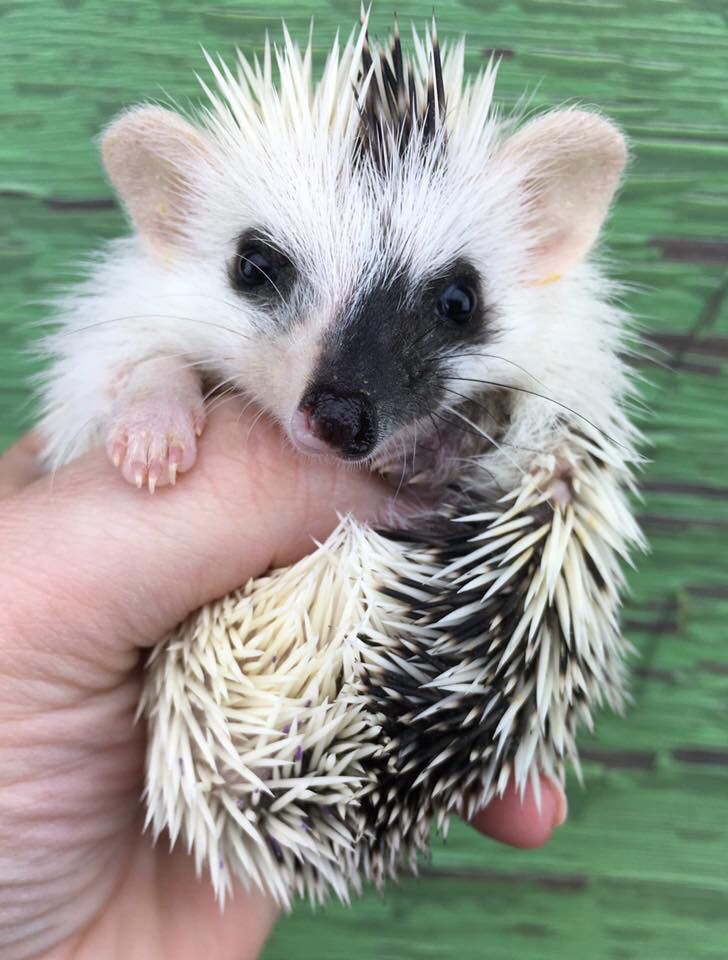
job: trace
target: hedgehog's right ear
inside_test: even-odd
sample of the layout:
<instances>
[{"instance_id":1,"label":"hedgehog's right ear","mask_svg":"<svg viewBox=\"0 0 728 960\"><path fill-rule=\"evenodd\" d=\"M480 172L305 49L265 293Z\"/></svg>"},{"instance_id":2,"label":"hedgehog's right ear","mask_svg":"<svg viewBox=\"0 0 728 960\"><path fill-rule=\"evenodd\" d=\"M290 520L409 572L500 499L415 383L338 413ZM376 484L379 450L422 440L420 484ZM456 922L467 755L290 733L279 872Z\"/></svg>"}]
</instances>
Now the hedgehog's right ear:
<instances>
[{"instance_id":1,"label":"hedgehog's right ear","mask_svg":"<svg viewBox=\"0 0 728 960\"><path fill-rule=\"evenodd\" d=\"M504 144L500 155L509 163L517 163L524 172L528 225L533 237L529 270L535 280L544 280L560 275L587 255L597 238L624 169L627 153L623 135L613 124L596 114L573 109L550 112L528 123Z\"/></svg>"},{"instance_id":2,"label":"hedgehog's right ear","mask_svg":"<svg viewBox=\"0 0 728 960\"><path fill-rule=\"evenodd\" d=\"M102 157L107 175L122 200L137 231L153 253L166 258L183 239L183 227L191 202L190 173L196 163L202 162L209 151L203 134L176 113L156 106L141 106L124 113L107 128L101 138Z\"/></svg>"}]
</instances>

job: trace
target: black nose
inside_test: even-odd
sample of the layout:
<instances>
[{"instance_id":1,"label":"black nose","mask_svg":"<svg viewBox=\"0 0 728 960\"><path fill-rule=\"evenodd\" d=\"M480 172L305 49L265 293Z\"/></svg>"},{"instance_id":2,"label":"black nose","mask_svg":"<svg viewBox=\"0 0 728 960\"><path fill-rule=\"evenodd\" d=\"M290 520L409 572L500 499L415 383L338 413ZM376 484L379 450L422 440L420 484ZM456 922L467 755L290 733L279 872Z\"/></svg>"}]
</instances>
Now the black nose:
<instances>
[{"instance_id":1,"label":"black nose","mask_svg":"<svg viewBox=\"0 0 728 960\"><path fill-rule=\"evenodd\" d=\"M329 389L312 390L301 400L300 408L310 414L312 430L317 437L336 449L346 457L359 458L367 456L376 444L376 417L373 405L366 395L359 393L339 393Z\"/></svg>"}]
</instances>

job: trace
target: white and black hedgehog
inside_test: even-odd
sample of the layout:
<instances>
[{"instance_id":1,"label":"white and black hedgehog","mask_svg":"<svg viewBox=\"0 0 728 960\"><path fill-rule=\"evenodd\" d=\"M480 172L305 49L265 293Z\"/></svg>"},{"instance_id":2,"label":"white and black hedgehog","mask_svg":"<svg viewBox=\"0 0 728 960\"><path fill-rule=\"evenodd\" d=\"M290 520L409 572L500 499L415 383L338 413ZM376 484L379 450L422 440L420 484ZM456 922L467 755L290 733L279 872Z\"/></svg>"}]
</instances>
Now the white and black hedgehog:
<instances>
[{"instance_id":1,"label":"white and black hedgehog","mask_svg":"<svg viewBox=\"0 0 728 960\"><path fill-rule=\"evenodd\" d=\"M302 51L285 32L281 47L266 43L261 61L239 57L236 73L208 57L216 85L194 123L156 105L131 108L106 129L102 143L105 167L135 226L134 237L112 243L89 277L63 304L60 331L45 342L51 361L44 392L46 457L51 468L99 441L128 481L155 489L193 466L207 398L233 387L262 405L301 452L362 462L392 478L409 504L398 529L377 532L348 519L309 558L248 585L191 617L152 654L142 704L149 726L146 803L153 830L184 839L223 897L235 874L287 903L296 891L322 900L331 888L344 898L367 877L379 883L414 861L435 822L443 828L450 812L470 813L512 782L537 789L539 772L563 780L565 762L577 762L575 732L604 701L618 710L623 700L626 643L619 633L620 562L642 539L628 508L637 437L624 412L631 390L620 356L626 323L609 284L588 259L623 171L626 153L622 134L600 115L574 108L550 112L520 126L493 109L494 64L466 82L463 42L439 48L434 27L404 52L397 32L388 44L370 46L364 25L342 47L336 39L318 82L313 80L311 44Z\"/></svg>"}]
</instances>

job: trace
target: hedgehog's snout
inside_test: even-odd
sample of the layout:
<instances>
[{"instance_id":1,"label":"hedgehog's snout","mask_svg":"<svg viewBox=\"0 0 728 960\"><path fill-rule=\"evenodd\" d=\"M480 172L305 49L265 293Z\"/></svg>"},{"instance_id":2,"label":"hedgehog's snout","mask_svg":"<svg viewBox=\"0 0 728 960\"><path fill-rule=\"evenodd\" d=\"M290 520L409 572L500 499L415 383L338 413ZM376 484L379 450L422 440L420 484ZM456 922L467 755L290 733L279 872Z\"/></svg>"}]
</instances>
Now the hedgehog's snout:
<instances>
[{"instance_id":1,"label":"hedgehog's snout","mask_svg":"<svg viewBox=\"0 0 728 960\"><path fill-rule=\"evenodd\" d=\"M330 388L318 388L308 392L302 399L293 417L291 428L292 437L297 447L306 453L323 454L333 454L346 459L359 460L369 455L375 447L377 436L375 408L369 396L360 392L343 393Z\"/></svg>"}]
</instances>

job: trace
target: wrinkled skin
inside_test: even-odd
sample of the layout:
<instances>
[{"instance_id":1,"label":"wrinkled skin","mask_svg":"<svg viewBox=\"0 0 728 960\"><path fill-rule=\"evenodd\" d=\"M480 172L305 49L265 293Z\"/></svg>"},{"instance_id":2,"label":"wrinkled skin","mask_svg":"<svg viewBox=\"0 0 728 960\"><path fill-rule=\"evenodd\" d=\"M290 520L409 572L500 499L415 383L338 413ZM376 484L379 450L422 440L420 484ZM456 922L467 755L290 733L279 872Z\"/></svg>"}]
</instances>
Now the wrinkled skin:
<instances>
[{"instance_id":1,"label":"wrinkled skin","mask_svg":"<svg viewBox=\"0 0 728 960\"><path fill-rule=\"evenodd\" d=\"M61 960L110 957L239 960L257 957L276 917L276 907L260 894L238 889L221 916L206 878L196 880L191 859L179 847L172 853L140 832L144 731L132 722L140 686L139 652L155 643L187 613L275 565L298 559L335 526L338 512L351 511L364 520L387 516L389 494L370 476L303 458L284 445L274 427L262 420L251 430L253 419L232 401L215 412L201 441L199 464L174 490L159 490L153 497L122 482L101 451L92 452L51 476L36 478L34 439L29 436L0 460L0 952L6 960L36 957ZM512 791L477 815L473 826L489 836L518 847L541 846L565 816L565 799L559 789L545 783L540 812L529 795L523 804Z\"/></svg>"}]
</instances>

